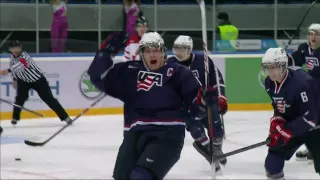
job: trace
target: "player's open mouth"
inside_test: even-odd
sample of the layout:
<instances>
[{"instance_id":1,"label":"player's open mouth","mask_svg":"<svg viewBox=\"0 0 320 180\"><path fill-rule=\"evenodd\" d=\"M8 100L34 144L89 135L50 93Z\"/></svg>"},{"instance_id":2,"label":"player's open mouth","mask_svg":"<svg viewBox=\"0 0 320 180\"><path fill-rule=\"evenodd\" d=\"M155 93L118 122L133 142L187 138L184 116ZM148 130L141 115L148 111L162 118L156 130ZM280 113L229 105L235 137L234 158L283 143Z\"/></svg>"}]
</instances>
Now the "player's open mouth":
<instances>
[{"instance_id":1,"label":"player's open mouth","mask_svg":"<svg viewBox=\"0 0 320 180\"><path fill-rule=\"evenodd\" d=\"M157 60L151 60L150 63L152 64L156 64L157 62Z\"/></svg>"}]
</instances>

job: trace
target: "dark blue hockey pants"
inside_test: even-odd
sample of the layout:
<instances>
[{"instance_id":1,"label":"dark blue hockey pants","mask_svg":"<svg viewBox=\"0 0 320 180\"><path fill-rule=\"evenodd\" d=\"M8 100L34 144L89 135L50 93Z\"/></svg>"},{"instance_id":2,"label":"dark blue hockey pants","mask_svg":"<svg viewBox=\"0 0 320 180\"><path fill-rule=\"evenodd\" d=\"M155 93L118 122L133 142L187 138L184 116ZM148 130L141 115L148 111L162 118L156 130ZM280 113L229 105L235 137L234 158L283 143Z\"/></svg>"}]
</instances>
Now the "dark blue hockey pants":
<instances>
[{"instance_id":1,"label":"dark blue hockey pants","mask_svg":"<svg viewBox=\"0 0 320 180\"><path fill-rule=\"evenodd\" d=\"M141 167L147 170L151 173L158 179L163 179L168 172L179 159L184 144L185 130L181 128L182 129L177 129L173 128L173 129L146 131L124 131L124 138L119 150L113 174L113 178L117 180L120 179L129 179L131 172L137 167Z\"/></svg>"},{"instance_id":2,"label":"dark blue hockey pants","mask_svg":"<svg viewBox=\"0 0 320 180\"><path fill-rule=\"evenodd\" d=\"M316 172L320 173L320 129L318 129L313 131L309 132L303 136L295 137L291 140L285 146L277 147L270 147L268 151L268 154L265 161L265 167L268 172L272 174L276 174L282 172L282 171L284 167L285 161L290 159L299 147L303 144L305 144L310 152L314 159L314 167Z\"/></svg>"}]
</instances>

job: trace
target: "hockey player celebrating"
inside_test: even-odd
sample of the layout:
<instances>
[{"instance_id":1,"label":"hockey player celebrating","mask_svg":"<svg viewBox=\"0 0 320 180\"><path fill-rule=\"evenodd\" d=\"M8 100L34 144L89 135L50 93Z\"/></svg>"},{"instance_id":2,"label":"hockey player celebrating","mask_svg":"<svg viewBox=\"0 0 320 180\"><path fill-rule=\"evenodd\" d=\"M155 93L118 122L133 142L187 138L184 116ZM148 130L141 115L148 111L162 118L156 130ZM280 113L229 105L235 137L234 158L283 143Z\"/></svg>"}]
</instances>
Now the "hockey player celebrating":
<instances>
[{"instance_id":1,"label":"hockey player celebrating","mask_svg":"<svg viewBox=\"0 0 320 180\"><path fill-rule=\"evenodd\" d=\"M291 56L289 54L289 65L292 65L301 66L305 64L308 70L308 72L314 79L315 83L319 85L320 87L320 69L319 65L320 53L320 24L311 24L308 28L308 41L309 42L300 44L297 50L293 52ZM304 146L304 149L296 153L296 156L298 160L302 160L307 159L312 160L312 157L310 153L308 153L308 151Z\"/></svg>"},{"instance_id":2,"label":"hockey player celebrating","mask_svg":"<svg viewBox=\"0 0 320 180\"><path fill-rule=\"evenodd\" d=\"M114 36L108 39L110 44L108 49L98 51L88 71L90 78L94 85L102 91L113 97L123 101L127 110L125 113L125 127L124 138L119 150L113 175L113 179L163 179L168 172L179 159L184 142L185 132L185 125L184 118L186 115L179 109L184 102L189 108L193 117L199 116L203 113L196 102L203 100L214 99L211 95L216 94L213 90L208 90L207 93L198 93L201 89L201 84L188 68L177 64L166 64L166 52L163 40L159 34L155 32L145 33L139 44L139 53L143 61L131 61L114 64L111 55L121 47L122 36ZM204 146L210 142L205 134L203 126L197 121L193 119L190 122L190 131L193 138ZM196 98L199 101L192 101Z\"/></svg>"},{"instance_id":3,"label":"hockey player celebrating","mask_svg":"<svg viewBox=\"0 0 320 180\"><path fill-rule=\"evenodd\" d=\"M316 127L319 123L319 113L318 109L319 105L317 90L314 87L313 79L304 71L300 68L296 67L288 68L288 58L286 52L281 48L269 48L262 59L262 71L268 76L265 81L265 88L272 101L272 105L274 110L274 115L270 118L269 140L270 140L268 152L265 162L265 166L267 177L271 179L284 179L284 175L283 170L285 161L290 159L298 147L303 143L307 146L314 158L315 171L320 174L320 143L319 139L320 135L320 129Z\"/></svg>"},{"instance_id":4,"label":"hockey player celebrating","mask_svg":"<svg viewBox=\"0 0 320 180\"><path fill-rule=\"evenodd\" d=\"M200 81L204 85L206 84L205 79L205 69L204 65L205 63L203 54L196 54L192 53L193 47L193 39L189 36L180 35L174 42L173 47L173 53L176 55L168 58L168 63L176 63L181 64L189 68L193 73ZM223 115L227 112L227 100L225 96L225 87L222 75L221 75L220 71L218 72L219 76L219 87L217 86L215 68L213 61L209 57L209 70L210 72L209 76L210 80L210 85L212 89L219 88L221 93L221 95L218 100L219 104L219 113ZM222 149L222 142L224 134L223 128L222 126L221 119L213 119L213 130L214 134L213 151L217 156L223 154ZM211 158L207 151L208 147L202 147L199 142L195 141L193 144L197 151L206 157L207 160ZM207 130L208 128L208 118L206 117L200 120ZM225 165L227 161L226 157L219 159L221 164Z\"/></svg>"},{"instance_id":5,"label":"hockey player celebrating","mask_svg":"<svg viewBox=\"0 0 320 180\"><path fill-rule=\"evenodd\" d=\"M141 38L148 30L148 23L145 17L141 16L136 20L136 32L129 37L129 39L126 44L124 52L124 57L126 61L136 60L140 60L139 54L138 52L139 42Z\"/></svg>"}]
</instances>

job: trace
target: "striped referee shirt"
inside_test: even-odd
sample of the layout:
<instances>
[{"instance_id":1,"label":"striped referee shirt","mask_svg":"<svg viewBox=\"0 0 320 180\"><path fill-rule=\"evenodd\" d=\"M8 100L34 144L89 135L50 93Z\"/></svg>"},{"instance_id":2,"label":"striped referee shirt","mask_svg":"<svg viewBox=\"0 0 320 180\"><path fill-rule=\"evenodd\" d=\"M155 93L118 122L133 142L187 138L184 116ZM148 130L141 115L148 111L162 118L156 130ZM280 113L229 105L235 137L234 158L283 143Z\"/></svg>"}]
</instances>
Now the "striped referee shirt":
<instances>
[{"instance_id":1,"label":"striped referee shirt","mask_svg":"<svg viewBox=\"0 0 320 180\"><path fill-rule=\"evenodd\" d=\"M10 61L10 68L7 70L12 73L11 74L14 80L19 79L23 81L28 83L32 83L35 82L41 78L43 74L41 70L34 61L31 57L27 52L23 51L19 57L14 57L12 54Z\"/></svg>"}]
</instances>

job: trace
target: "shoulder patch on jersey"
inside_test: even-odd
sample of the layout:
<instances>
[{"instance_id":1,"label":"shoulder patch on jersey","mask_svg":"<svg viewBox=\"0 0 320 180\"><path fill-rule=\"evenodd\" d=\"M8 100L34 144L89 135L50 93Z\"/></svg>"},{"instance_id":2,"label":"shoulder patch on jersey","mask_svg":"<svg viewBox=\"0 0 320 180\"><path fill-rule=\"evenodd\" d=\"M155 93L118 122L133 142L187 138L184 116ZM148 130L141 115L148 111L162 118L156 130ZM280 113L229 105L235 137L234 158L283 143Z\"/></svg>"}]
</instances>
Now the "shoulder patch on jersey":
<instances>
[{"instance_id":1,"label":"shoulder patch on jersey","mask_svg":"<svg viewBox=\"0 0 320 180\"><path fill-rule=\"evenodd\" d=\"M168 68L167 72L167 76L170 77L173 75L174 69L172 68Z\"/></svg>"}]
</instances>

